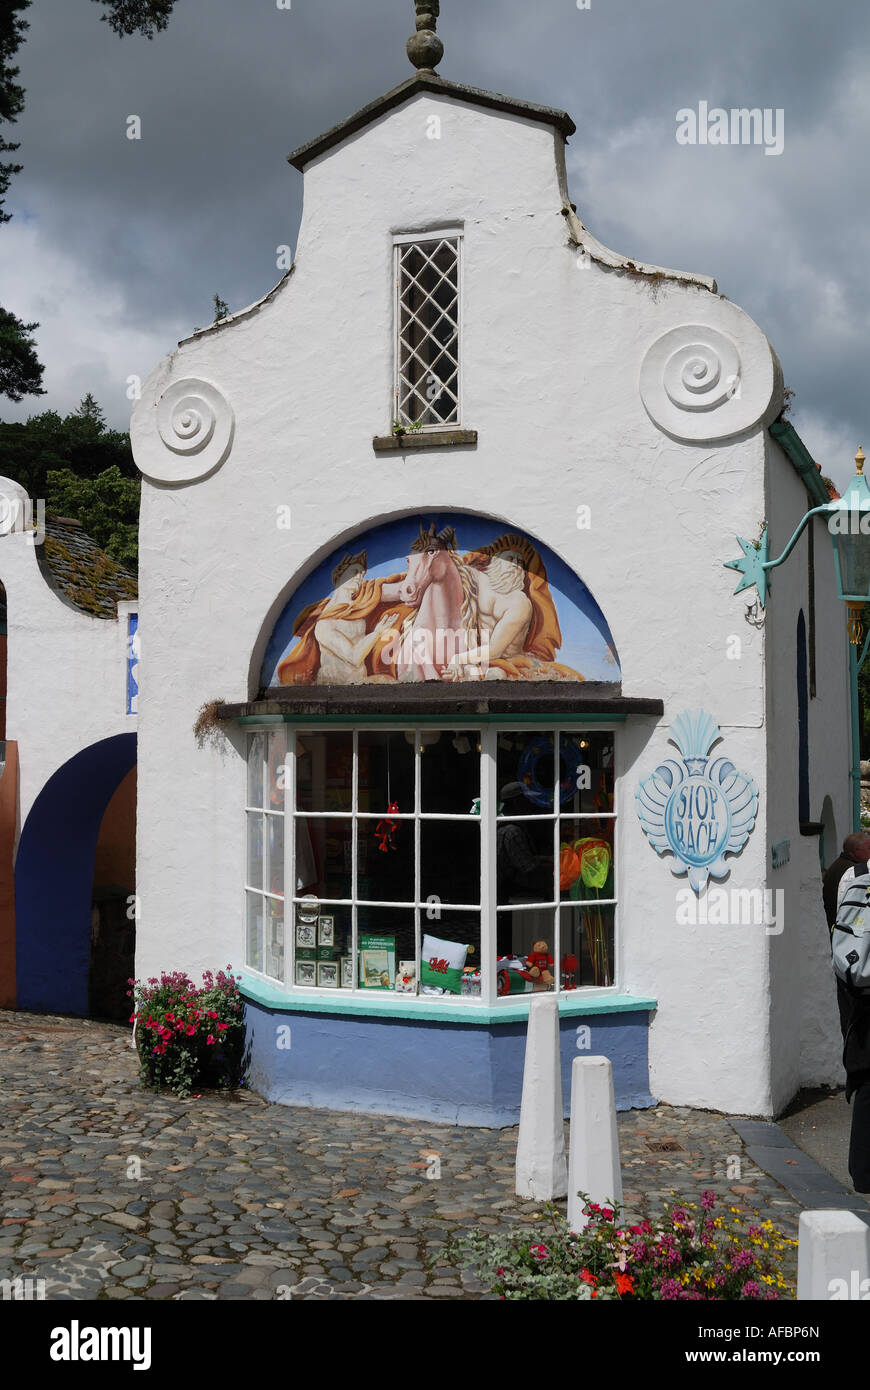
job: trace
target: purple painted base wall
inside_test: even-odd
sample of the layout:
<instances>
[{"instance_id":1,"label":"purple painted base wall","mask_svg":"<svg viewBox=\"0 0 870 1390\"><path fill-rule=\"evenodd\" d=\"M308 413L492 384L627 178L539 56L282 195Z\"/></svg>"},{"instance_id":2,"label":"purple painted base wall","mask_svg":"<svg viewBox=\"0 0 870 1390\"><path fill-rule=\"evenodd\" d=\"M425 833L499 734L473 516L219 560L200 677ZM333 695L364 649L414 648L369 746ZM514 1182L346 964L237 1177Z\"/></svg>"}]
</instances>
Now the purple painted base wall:
<instances>
[{"instance_id":1,"label":"purple painted base wall","mask_svg":"<svg viewBox=\"0 0 870 1390\"><path fill-rule=\"evenodd\" d=\"M248 1000L249 1087L270 1101L282 1104L414 1118L451 1124L499 1128L519 1122L526 1029L525 1023L474 1025L274 1010ZM617 1109L644 1108L656 1104L648 1089L647 1011L563 1018L560 1022L563 1095L567 1117L570 1098L570 1067L575 1056L604 1055L612 1061ZM579 1050L576 1043L586 1041L580 1027L590 1028L589 1047Z\"/></svg>"}]
</instances>

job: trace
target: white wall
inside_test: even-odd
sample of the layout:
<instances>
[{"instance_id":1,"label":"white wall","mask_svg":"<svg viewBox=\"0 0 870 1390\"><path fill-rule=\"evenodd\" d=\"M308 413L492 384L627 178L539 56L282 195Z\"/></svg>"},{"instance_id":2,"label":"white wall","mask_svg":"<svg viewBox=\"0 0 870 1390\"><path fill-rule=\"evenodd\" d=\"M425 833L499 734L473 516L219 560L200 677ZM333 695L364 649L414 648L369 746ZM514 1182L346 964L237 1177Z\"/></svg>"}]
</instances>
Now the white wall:
<instances>
[{"instance_id":1,"label":"white wall","mask_svg":"<svg viewBox=\"0 0 870 1390\"><path fill-rule=\"evenodd\" d=\"M787 562L772 573L772 590L765 616L768 730L768 790L766 813L768 846L787 838L791 841L790 863L783 869L767 873L770 887L785 891L785 931L771 943L771 1013L774 1107L781 1110L799 1085L842 1082L842 1044L830 958L829 937L822 902L818 837L799 834L798 710L796 671L798 614L803 611L809 648L809 615L808 533L806 529ZM810 820L820 821L825 795L832 798L840 842L851 829L848 652L845 605L837 599L832 543L823 520L814 520L816 695L808 704ZM771 439L768 448L768 507L771 558L778 558L812 501L780 447ZM828 846L828 863L840 848Z\"/></svg>"},{"instance_id":2,"label":"white wall","mask_svg":"<svg viewBox=\"0 0 870 1390\"><path fill-rule=\"evenodd\" d=\"M204 701L241 701L255 694L263 645L289 591L340 541L392 514L450 508L484 512L538 537L578 571L605 612L620 655L624 695L663 698L665 720L628 722L619 736L621 955L624 988L660 1000L651 1035L652 1090L666 1101L755 1113L771 1113L769 939L759 927L686 929L675 924L677 880L646 842L635 812L636 783L668 755L667 725L683 709L703 706L717 719L726 742L717 746L759 785L763 815L727 882L749 887L766 884L764 634L745 626L734 573L722 567L765 515L765 425L779 408L778 369L764 337L740 310L701 286L647 277L578 257L576 220L563 215L561 144L546 126L428 95L414 98L309 165L295 269L274 295L233 321L184 343L154 371L133 414L133 441L143 483L140 587L143 660L140 706L139 887L142 902L136 973L242 963L243 772L238 731L220 752L196 748L191 727ZM480 431L477 449L375 456L371 436L390 432L392 368L392 235L454 224L464 225L464 425ZM653 396L648 351L676 328L688 344L698 336L687 325L707 325L739 346L742 391L706 414L682 410L661 429L643 406ZM156 406L168 386L187 378L204 381L202 411L214 411L216 434L202 455L190 454ZM745 639L742 660L728 659L728 638L737 632ZM427 117L442 115L442 139L426 140ZM592 529L576 529L579 505L592 506ZM292 531L277 529L278 507L292 506ZM786 935L780 949L795 954L796 939ZM819 627L829 621L819 592Z\"/></svg>"},{"instance_id":3,"label":"white wall","mask_svg":"<svg viewBox=\"0 0 870 1390\"><path fill-rule=\"evenodd\" d=\"M18 741L20 768L20 826L24 824L33 804L48 779L73 756L95 742L136 729L136 717L124 714L125 632L117 620L92 618L65 602L50 587L40 569L31 533L16 531L0 536L0 579L7 589L7 739ZM10 491L6 480L0 480L0 497Z\"/></svg>"}]
</instances>

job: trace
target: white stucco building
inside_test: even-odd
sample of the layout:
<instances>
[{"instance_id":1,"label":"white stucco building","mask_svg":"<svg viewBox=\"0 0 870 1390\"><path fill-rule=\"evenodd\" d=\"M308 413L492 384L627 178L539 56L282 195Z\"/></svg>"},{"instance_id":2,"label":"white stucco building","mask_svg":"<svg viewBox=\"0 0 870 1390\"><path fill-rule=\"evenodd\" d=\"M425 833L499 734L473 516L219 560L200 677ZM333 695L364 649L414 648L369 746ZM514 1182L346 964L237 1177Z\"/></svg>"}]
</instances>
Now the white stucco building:
<instances>
[{"instance_id":1,"label":"white stucco building","mask_svg":"<svg viewBox=\"0 0 870 1390\"><path fill-rule=\"evenodd\" d=\"M584 227L567 188L564 145L575 129L567 114L456 85L434 74L438 48L424 22L412 53L418 72L387 95L290 157L306 186L294 267L262 301L179 344L150 375L133 415L132 440L143 479L140 586L143 671L139 719L137 976L174 968L244 967L255 1086L274 1100L490 1124L516 1121L528 996L539 987L559 988L565 1070L579 1047L611 1055L620 1105L667 1102L770 1117L803 1085L840 1079L838 1033L820 886L820 830L827 862L850 827L847 635L823 523L811 523L761 611L726 566L767 522L775 550L828 491L782 411L780 365L761 329L705 277L644 266L602 247ZM775 891L773 921L730 890ZM197 742L192 728L203 704L218 706L211 738ZM690 874L681 873L669 843L686 844ZM292 1047L275 1044L282 1024L291 1025Z\"/></svg>"},{"instance_id":2,"label":"white stucco building","mask_svg":"<svg viewBox=\"0 0 870 1390\"><path fill-rule=\"evenodd\" d=\"M4 703L0 768L0 1006L34 1011L125 1018L127 982L133 965L136 791L136 579L95 544L77 520L50 515L12 479L0 478L0 580L3 602L3 628L0 649Z\"/></svg>"}]
</instances>

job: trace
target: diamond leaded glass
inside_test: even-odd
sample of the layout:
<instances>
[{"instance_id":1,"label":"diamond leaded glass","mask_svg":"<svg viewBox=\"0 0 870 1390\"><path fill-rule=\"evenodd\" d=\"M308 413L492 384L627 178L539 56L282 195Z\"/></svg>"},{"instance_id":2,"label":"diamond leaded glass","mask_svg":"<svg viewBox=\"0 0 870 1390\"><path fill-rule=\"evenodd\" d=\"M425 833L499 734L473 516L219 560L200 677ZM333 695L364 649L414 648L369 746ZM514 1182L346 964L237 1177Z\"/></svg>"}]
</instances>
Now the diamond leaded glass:
<instances>
[{"instance_id":1,"label":"diamond leaded glass","mask_svg":"<svg viewBox=\"0 0 870 1390\"><path fill-rule=\"evenodd\" d=\"M428 427L456 424L459 420L459 241L452 237L397 245L398 339L396 382L396 417L402 425Z\"/></svg>"}]
</instances>

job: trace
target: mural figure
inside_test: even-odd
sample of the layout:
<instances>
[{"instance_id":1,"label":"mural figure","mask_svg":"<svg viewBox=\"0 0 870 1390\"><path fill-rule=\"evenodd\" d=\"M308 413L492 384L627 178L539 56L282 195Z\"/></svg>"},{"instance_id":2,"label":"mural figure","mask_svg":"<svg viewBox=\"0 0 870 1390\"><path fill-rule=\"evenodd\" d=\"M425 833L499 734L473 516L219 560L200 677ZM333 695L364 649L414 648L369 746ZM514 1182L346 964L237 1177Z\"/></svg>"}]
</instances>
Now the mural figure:
<instances>
[{"instance_id":1,"label":"mural figure","mask_svg":"<svg viewBox=\"0 0 870 1390\"><path fill-rule=\"evenodd\" d=\"M543 559L529 538L509 532L464 554L458 553L455 527L419 524L419 533L409 548L405 572L367 579L367 553L346 554L332 572L333 593L301 610L292 626L295 643L277 665L277 680L281 685L493 680L584 681L583 674L555 659L563 638Z\"/></svg>"},{"instance_id":2,"label":"mural figure","mask_svg":"<svg viewBox=\"0 0 870 1390\"><path fill-rule=\"evenodd\" d=\"M319 653L318 683L334 684L353 683L369 679L365 661L377 643L383 630L391 621L388 615L380 618L371 631L367 631L366 616L352 616L366 601L361 598L367 566L366 551L356 555L346 555L333 572L334 591L323 612L314 624L314 637ZM381 585L380 600L385 599L383 589L399 587Z\"/></svg>"},{"instance_id":3,"label":"mural figure","mask_svg":"<svg viewBox=\"0 0 870 1390\"><path fill-rule=\"evenodd\" d=\"M346 684L364 682L375 678L367 667L366 662L379 641L389 636L392 620L383 611L383 601L398 597L399 583L388 585L383 580L366 580L367 554L363 551L356 555L346 554L332 572L333 592L329 597L304 609L294 625L294 634L300 639L278 669L281 684Z\"/></svg>"}]
</instances>

